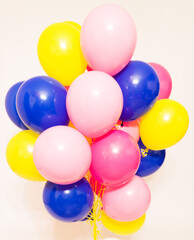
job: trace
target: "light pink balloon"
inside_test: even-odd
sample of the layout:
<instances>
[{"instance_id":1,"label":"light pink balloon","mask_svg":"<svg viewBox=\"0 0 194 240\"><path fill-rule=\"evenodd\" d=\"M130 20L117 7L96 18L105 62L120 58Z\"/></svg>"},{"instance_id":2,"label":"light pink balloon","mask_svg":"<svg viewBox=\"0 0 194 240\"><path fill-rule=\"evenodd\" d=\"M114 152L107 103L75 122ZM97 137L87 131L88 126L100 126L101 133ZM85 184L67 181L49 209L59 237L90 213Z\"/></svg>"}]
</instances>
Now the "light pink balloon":
<instances>
[{"instance_id":1,"label":"light pink balloon","mask_svg":"<svg viewBox=\"0 0 194 240\"><path fill-rule=\"evenodd\" d=\"M84 56L89 65L93 70L97 70L105 72L112 76L116 74L122 70L128 63L133 55L136 43L136 28L132 18L126 10L119 6L111 4L106 4L96 8L89 13L82 26L81 33L81 45Z\"/></svg>"},{"instance_id":2,"label":"light pink balloon","mask_svg":"<svg viewBox=\"0 0 194 240\"><path fill-rule=\"evenodd\" d=\"M112 129L117 122L120 117L122 111L123 105L123 97L122 92L118 84L112 77L105 73L97 71L90 71L92 72L87 72L79 76L71 85L68 91L67 96L66 104L69 117L71 121L78 131L79 131L84 135L88 137L94 138L99 137L105 134Z\"/></svg>"},{"instance_id":3,"label":"light pink balloon","mask_svg":"<svg viewBox=\"0 0 194 240\"><path fill-rule=\"evenodd\" d=\"M172 88L172 81L170 75L166 69L162 66L160 64L154 63L149 63L149 65L151 65L154 69L156 72L159 78L160 85L160 89L159 93L158 100L160 99L164 99L169 98Z\"/></svg>"},{"instance_id":4,"label":"light pink balloon","mask_svg":"<svg viewBox=\"0 0 194 240\"><path fill-rule=\"evenodd\" d=\"M91 151L90 146L84 136L76 130L70 127L64 126L56 126L48 129L41 133L35 143L34 147L33 156L35 164L40 174L50 181L59 184L70 184L79 181L86 174L90 167L91 161Z\"/></svg>"},{"instance_id":5,"label":"light pink balloon","mask_svg":"<svg viewBox=\"0 0 194 240\"><path fill-rule=\"evenodd\" d=\"M116 130L112 130L104 136L99 139L96 139L94 143L91 145L92 155L92 161L90 171L95 180L102 184L106 186L118 186L125 183L131 179L135 174L139 166L140 162L140 151L139 147L132 137L127 133L122 131Z\"/></svg>"},{"instance_id":6,"label":"light pink balloon","mask_svg":"<svg viewBox=\"0 0 194 240\"><path fill-rule=\"evenodd\" d=\"M119 188L114 189L110 190L110 189L105 190L105 191L102 198L103 208L105 212L109 217L114 219L118 221L132 221L137 219L143 215L144 215L148 208L150 204L151 198L151 193L148 186L147 185L142 178L138 177L139 176L134 176L131 181L124 185Z\"/></svg>"},{"instance_id":7,"label":"light pink balloon","mask_svg":"<svg viewBox=\"0 0 194 240\"><path fill-rule=\"evenodd\" d=\"M135 121L127 122L119 122L115 125L115 129L123 131L127 133L132 136L135 141L138 142L139 140L140 135L139 126L140 125L138 120L133 120Z\"/></svg>"}]
</instances>

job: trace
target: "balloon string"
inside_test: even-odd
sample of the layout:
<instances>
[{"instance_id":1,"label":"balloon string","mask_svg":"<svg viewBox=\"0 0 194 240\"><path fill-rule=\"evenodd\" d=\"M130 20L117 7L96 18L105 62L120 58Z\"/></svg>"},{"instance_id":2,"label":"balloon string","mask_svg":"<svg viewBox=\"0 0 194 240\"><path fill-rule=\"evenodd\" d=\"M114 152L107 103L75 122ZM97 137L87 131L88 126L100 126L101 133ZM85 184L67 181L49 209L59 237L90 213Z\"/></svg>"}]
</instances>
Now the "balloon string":
<instances>
[{"instance_id":1,"label":"balloon string","mask_svg":"<svg viewBox=\"0 0 194 240\"><path fill-rule=\"evenodd\" d=\"M93 227L93 238L94 240L98 240L98 239L101 234L100 230L98 228L98 220L99 222L101 218L102 204L100 195L101 196L102 196L104 191L105 190L103 186L100 189L97 194L97 181L95 181L94 190L94 202L93 207L90 213L89 222Z\"/></svg>"}]
</instances>

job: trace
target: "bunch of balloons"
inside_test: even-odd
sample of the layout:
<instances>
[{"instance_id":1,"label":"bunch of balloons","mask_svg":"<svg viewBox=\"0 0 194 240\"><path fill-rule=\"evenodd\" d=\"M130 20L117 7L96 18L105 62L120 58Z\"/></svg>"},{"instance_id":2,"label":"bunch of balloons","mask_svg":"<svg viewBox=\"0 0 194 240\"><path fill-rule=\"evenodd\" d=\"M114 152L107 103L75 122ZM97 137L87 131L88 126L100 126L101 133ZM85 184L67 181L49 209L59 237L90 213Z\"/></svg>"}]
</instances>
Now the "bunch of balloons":
<instances>
[{"instance_id":1,"label":"bunch of balloons","mask_svg":"<svg viewBox=\"0 0 194 240\"><path fill-rule=\"evenodd\" d=\"M132 234L141 228L145 220L145 214L150 204L151 196L149 188L145 181L141 178L152 174L163 164L165 157L165 149L177 143L186 133L189 122L188 113L181 104L168 98L171 92L172 84L170 75L165 68L158 64L131 60L136 44L136 30L134 22L128 12L119 6L107 4L98 7L89 13L82 26L74 22L64 22L52 24L43 31L38 42L38 56L41 64L48 76L37 76L26 81L17 83L11 87L7 94L5 103L7 112L11 120L23 130L13 137L8 144L6 155L9 166L18 175L26 179L34 181L47 181L43 193L43 200L46 208L50 214L61 221L74 222L89 219L94 222L97 216L110 231L122 235ZM94 201L97 195L101 201Z\"/></svg>"}]
</instances>

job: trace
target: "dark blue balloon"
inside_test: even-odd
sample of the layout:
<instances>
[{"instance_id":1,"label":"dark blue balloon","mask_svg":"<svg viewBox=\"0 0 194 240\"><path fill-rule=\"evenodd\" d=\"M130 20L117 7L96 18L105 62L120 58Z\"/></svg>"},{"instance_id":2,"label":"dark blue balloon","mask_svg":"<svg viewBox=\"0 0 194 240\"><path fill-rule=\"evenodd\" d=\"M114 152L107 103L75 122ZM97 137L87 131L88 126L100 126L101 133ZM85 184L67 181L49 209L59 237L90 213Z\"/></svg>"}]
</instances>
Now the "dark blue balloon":
<instances>
[{"instance_id":1,"label":"dark blue balloon","mask_svg":"<svg viewBox=\"0 0 194 240\"><path fill-rule=\"evenodd\" d=\"M20 118L17 112L16 107L16 95L20 86L22 85L23 81L15 84L11 87L7 93L5 100L5 107L8 115L11 120L15 125L24 130L28 129L23 123Z\"/></svg>"},{"instance_id":2,"label":"dark blue balloon","mask_svg":"<svg viewBox=\"0 0 194 240\"><path fill-rule=\"evenodd\" d=\"M69 118L66 109L66 98L67 92L64 86L56 80L52 78L45 76L38 76L40 77L35 77L28 80L24 82L18 91L16 98L16 105L18 113L23 122L32 130L39 133L45 130L50 127L58 125L69 125Z\"/></svg>"},{"instance_id":3,"label":"dark blue balloon","mask_svg":"<svg viewBox=\"0 0 194 240\"><path fill-rule=\"evenodd\" d=\"M140 165L136 174L137 175L141 177L144 177L150 175L158 170L162 165L165 159L165 154L166 156L165 150L158 151L154 151L147 148L144 145L140 139L138 143L141 153L141 158Z\"/></svg>"},{"instance_id":4,"label":"dark blue balloon","mask_svg":"<svg viewBox=\"0 0 194 240\"><path fill-rule=\"evenodd\" d=\"M149 111L156 101L159 93L159 80L157 75L154 69L148 64L144 62L140 61L131 61L123 70L116 75L114 77L120 86L123 94L124 99L123 110L121 115L120 120L124 122L134 120L142 116Z\"/></svg>"},{"instance_id":5,"label":"dark blue balloon","mask_svg":"<svg viewBox=\"0 0 194 240\"><path fill-rule=\"evenodd\" d=\"M75 183L68 185L60 185L49 182L46 183L43 193L43 201L48 212L54 217L59 220L67 222L74 222L79 221L86 217L89 213L92 208L93 204L94 198L93 192L91 187L87 180L84 178L79 181Z\"/></svg>"}]
</instances>

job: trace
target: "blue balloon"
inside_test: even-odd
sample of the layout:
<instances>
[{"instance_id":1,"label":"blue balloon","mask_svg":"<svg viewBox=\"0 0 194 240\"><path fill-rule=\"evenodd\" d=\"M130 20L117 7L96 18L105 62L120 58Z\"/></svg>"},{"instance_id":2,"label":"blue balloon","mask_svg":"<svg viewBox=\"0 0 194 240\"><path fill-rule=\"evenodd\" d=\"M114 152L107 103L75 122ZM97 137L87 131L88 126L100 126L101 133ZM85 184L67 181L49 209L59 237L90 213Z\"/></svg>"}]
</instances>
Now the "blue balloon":
<instances>
[{"instance_id":1,"label":"blue balloon","mask_svg":"<svg viewBox=\"0 0 194 240\"><path fill-rule=\"evenodd\" d=\"M26 130L28 129L21 120L17 112L16 107L16 95L19 89L23 82L23 81L15 84L11 87L7 93L5 100L5 107L8 115L10 119L15 125L24 130Z\"/></svg>"},{"instance_id":2,"label":"blue balloon","mask_svg":"<svg viewBox=\"0 0 194 240\"><path fill-rule=\"evenodd\" d=\"M16 98L16 105L18 113L24 124L28 126L32 130L36 132L40 133L50 127L58 125L69 125L69 118L66 109L66 98L67 92L64 86L56 80L52 78L45 76L38 76L40 77L35 77L28 80L24 82L18 91Z\"/></svg>"},{"instance_id":3,"label":"blue balloon","mask_svg":"<svg viewBox=\"0 0 194 240\"><path fill-rule=\"evenodd\" d=\"M54 217L59 220L67 222L74 222L79 221L86 217L89 213L92 208L94 199L94 195L91 187L87 180L84 178L79 181L75 183L68 185L60 185L49 182L46 183L43 193L43 201L48 212Z\"/></svg>"},{"instance_id":4,"label":"blue balloon","mask_svg":"<svg viewBox=\"0 0 194 240\"><path fill-rule=\"evenodd\" d=\"M120 120L124 122L134 120L142 116L149 111L156 101L159 93L159 80L157 75L154 69L148 64L144 62L140 61L131 61L123 70L116 75L114 77L120 86L123 94L124 99L123 110L121 115Z\"/></svg>"},{"instance_id":5,"label":"blue balloon","mask_svg":"<svg viewBox=\"0 0 194 240\"><path fill-rule=\"evenodd\" d=\"M140 139L138 143L141 153L141 158L140 165L136 174L137 175L141 177L144 177L152 174L158 170L162 165L165 159L166 152L165 151L165 150L158 151L154 151L147 148L145 146Z\"/></svg>"}]
</instances>

